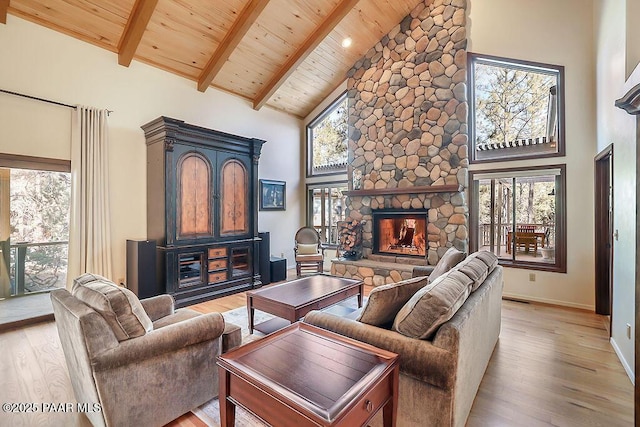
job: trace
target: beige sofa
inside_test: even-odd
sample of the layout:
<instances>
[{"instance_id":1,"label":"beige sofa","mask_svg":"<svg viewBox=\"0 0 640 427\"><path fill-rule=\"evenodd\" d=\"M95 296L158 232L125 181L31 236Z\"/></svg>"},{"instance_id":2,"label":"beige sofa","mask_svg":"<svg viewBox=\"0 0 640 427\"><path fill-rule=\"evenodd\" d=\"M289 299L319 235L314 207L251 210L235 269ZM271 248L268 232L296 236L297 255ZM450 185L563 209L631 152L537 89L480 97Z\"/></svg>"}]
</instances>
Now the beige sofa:
<instances>
[{"instance_id":1,"label":"beige sofa","mask_svg":"<svg viewBox=\"0 0 640 427\"><path fill-rule=\"evenodd\" d=\"M425 318L434 317L432 313L420 313L420 301L429 300L425 296L436 289L426 290L429 286L443 287L445 283L462 290L460 299L464 299L459 307L454 306L452 316L441 325L424 340L397 332L393 327L372 325L353 319L354 316L342 317L314 310L305 317L306 322L373 345L400 354L399 408L397 422L399 426L463 426L466 422L477 391L498 339L501 323L501 300L503 285L503 272L494 256L481 255L482 263L477 253L471 255L451 270L414 294L395 317L394 326L410 335L421 334L420 328L428 327L432 320L409 322L409 327L403 329L397 319L411 312ZM391 290L396 299L405 298L402 286ZM370 295L369 302L356 314L363 319L372 317L362 315L371 301ZM414 288L426 283L410 279L407 283ZM373 421L372 426L381 425L381 417L377 416ZM446 288L442 294L450 293ZM392 301L388 305L399 305Z\"/></svg>"},{"instance_id":2,"label":"beige sofa","mask_svg":"<svg viewBox=\"0 0 640 427\"><path fill-rule=\"evenodd\" d=\"M72 292L62 289L52 291L51 295L56 323L75 396L78 402L91 408L86 415L94 426L161 426L218 395L218 371L216 365L216 355L240 344L241 332L237 326L225 323L220 313L201 314L189 309L174 310L174 299L167 294L139 301L133 293L97 275L85 274L75 280Z\"/></svg>"}]
</instances>

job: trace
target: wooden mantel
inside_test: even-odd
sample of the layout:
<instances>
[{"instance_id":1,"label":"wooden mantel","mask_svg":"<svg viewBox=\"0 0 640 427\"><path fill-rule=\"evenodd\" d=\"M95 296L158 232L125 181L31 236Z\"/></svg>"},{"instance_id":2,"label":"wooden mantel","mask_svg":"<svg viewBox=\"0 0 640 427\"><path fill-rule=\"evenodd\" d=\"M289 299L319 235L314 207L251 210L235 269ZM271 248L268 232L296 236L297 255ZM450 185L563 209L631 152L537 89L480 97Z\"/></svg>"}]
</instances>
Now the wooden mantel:
<instances>
[{"instance_id":1,"label":"wooden mantel","mask_svg":"<svg viewBox=\"0 0 640 427\"><path fill-rule=\"evenodd\" d=\"M443 193L455 193L463 191L463 185L433 185L431 186L417 186L398 188L369 189L363 190L351 190L343 192L344 195L351 196L371 196L386 195L409 194Z\"/></svg>"}]
</instances>

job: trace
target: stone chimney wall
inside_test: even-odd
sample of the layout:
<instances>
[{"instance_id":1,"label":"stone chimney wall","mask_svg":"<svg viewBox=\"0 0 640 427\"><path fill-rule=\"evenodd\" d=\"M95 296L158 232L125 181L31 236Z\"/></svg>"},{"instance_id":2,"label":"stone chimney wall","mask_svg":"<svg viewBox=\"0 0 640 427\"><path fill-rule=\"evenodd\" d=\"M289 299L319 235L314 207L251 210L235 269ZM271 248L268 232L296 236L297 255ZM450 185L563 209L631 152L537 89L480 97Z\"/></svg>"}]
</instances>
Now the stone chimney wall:
<instances>
[{"instance_id":1,"label":"stone chimney wall","mask_svg":"<svg viewBox=\"0 0 640 427\"><path fill-rule=\"evenodd\" d=\"M349 173L358 170L362 173L360 190L378 190L429 186L456 185L467 186L468 164L466 30L467 0L425 0L374 46L348 73L349 133ZM429 209L428 242L427 262L434 265L450 246L468 251L468 209L463 192L426 193L418 191L410 194L349 196L347 200L347 213L352 219L367 220L362 233L365 257L372 252L372 210L385 208L408 209Z\"/></svg>"}]
</instances>

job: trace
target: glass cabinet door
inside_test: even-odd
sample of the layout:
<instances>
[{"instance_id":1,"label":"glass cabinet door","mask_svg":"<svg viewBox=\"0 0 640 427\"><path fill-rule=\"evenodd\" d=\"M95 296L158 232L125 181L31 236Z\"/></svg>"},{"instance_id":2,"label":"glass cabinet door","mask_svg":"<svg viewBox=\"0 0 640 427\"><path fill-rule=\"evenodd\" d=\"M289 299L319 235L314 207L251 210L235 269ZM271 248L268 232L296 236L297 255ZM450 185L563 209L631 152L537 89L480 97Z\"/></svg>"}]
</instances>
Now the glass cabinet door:
<instances>
[{"instance_id":1,"label":"glass cabinet door","mask_svg":"<svg viewBox=\"0 0 640 427\"><path fill-rule=\"evenodd\" d=\"M179 273L178 283L180 288L202 284L203 258L202 253L187 253L178 255Z\"/></svg>"},{"instance_id":2,"label":"glass cabinet door","mask_svg":"<svg viewBox=\"0 0 640 427\"><path fill-rule=\"evenodd\" d=\"M250 249L247 247L239 247L237 248L233 248L231 252L231 258L232 276L235 277L243 276L251 274L250 261Z\"/></svg>"}]
</instances>

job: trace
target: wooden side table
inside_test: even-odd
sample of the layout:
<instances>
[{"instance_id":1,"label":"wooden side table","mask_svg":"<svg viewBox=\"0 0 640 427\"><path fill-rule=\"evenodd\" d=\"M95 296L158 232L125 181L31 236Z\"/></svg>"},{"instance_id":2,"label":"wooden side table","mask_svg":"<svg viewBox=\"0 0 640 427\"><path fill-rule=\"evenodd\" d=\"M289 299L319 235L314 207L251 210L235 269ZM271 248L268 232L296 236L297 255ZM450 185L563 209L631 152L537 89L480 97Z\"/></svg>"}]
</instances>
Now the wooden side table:
<instances>
[{"instance_id":1,"label":"wooden side table","mask_svg":"<svg viewBox=\"0 0 640 427\"><path fill-rule=\"evenodd\" d=\"M398 355L339 335L314 326L298 322L267 337L240 347L218 357L219 375L219 390L221 426L232 427L235 423L235 406L240 405L269 424L284 427L327 426L362 426L367 424L379 410L383 410L384 426L395 427L397 408L399 370Z\"/></svg>"}]
</instances>

